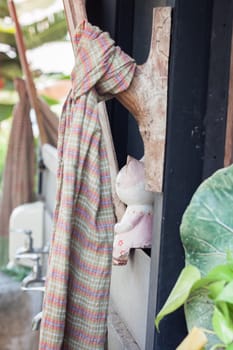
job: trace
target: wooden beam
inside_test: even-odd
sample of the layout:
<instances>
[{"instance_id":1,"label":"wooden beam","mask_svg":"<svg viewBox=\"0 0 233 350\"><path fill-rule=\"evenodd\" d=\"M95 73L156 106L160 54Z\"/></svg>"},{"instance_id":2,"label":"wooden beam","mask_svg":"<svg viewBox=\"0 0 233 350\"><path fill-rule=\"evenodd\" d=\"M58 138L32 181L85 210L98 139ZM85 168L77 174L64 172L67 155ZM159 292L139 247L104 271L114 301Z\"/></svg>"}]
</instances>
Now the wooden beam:
<instances>
[{"instance_id":1,"label":"wooden beam","mask_svg":"<svg viewBox=\"0 0 233 350\"><path fill-rule=\"evenodd\" d=\"M29 97L31 105L35 112L39 130L39 137L42 145L48 142L43 122L43 116L39 108L38 99L36 89L26 56L26 48L24 42L22 31L19 23L15 5L13 0L8 0L8 6L11 17L15 24L16 33L15 34L17 46L19 54L20 61L25 77L26 84Z\"/></svg>"},{"instance_id":2,"label":"wooden beam","mask_svg":"<svg viewBox=\"0 0 233 350\"><path fill-rule=\"evenodd\" d=\"M153 14L152 35L150 52L147 61L143 65L138 66L133 80L128 90L116 96L121 103L130 111L137 121L144 144L145 160L146 186L147 190L158 192L162 192L163 188L163 178L166 132L167 100L168 67L170 43L171 21L171 7L154 8Z\"/></svg>"},{"instance_id":3,"label":"wooden beam","mask_svg":"<svg viewBox=\"0 0 233 350\"><path fill-rule=\"evenodd\" d=\"M204 179L210 176L218 169L223 167L225 162L224 159L226 147L229 147L230 138L231 118L228 103L229 80L230 73L231 47L233 16L233 2L228 0L221 0L221 2L214 0L213 3L212 30L212 34L210 46L209 73L209 79L208 83L205 122L205 149L203 175L203 179ZM227 113L229 117L228 126L228 131L227 128ZM226 156L229 157L228 150ZM226 129L227 131L227 141L226 138Z\"/></svg>"}]
</instances>

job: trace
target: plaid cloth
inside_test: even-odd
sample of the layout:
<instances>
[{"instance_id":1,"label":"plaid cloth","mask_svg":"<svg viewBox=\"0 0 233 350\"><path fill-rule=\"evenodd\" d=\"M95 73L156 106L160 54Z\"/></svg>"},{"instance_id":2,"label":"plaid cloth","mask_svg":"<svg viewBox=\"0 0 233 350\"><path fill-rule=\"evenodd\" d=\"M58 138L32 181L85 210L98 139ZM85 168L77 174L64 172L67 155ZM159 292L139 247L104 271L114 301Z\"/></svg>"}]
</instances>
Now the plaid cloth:
<instances>
[{"instance_id":1,"label":"plaid cloth","mask_svg":"<svg viewBox=\"0 0 233 350\"><path fill-rule=\"evenodd\" d=\"M135 62L116 46L107 33L103 33L97 28L84 21L78 28L75 35L76 50L75 55L75 67L72 73L72 89L64 105L59 127L58 151L59 159L57 193L57 198L54 219L54 231L47 275L46 290L44 301L39 350L72 349L78 350L104 349L107 325L106 326L112 259L113 231L115 220L112 200L110 174L106 151L99 119L98 101L102 100L127 89L133 77L135 69Z\"/></svg>"}]
</instances>

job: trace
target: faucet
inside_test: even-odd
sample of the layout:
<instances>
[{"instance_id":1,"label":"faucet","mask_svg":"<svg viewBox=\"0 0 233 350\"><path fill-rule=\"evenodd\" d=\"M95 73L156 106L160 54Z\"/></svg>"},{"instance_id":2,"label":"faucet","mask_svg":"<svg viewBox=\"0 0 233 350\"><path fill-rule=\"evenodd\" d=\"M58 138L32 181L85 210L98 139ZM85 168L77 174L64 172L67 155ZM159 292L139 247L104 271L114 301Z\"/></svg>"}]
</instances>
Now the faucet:
<instances>
[{"instance_id":1,"label":"faucet","mask_svg":"<svg viewBox=\"0 0 233 350\"><path fill-rule=\"evenodd\" d=\"M34 262L33 266L32 271L29 275L24 278L21 284L21 288L24 290L27 290L30 285L36 283L45 283L45 278L46 277L42 276L42 266L40 263L40 257L38 254L34 253L21 253L16 255L16 260L21 259L28 259L33 261Z\"/></svg>"},{"instance_id":2,"label":"faucet","mask_svg":"<svg viewBox=\"0 0 233 350\"><path fill-rule=\"evenodd\" d=\"M45 293L45 286L37 286L33 287L35 286L29 287L25 287L21 286L21 289L25 291L32 291L41 292Z\"/></svg>"},{"instance_id":3,"label":"faucet","mask_svg":"<svg viewBox=\"0 0 233 350\"><path fill-rule=\"evenodd\" d=\"M35 316L34 317L32 321L32 330L35 331L39 330L42 317L42 311L40 312Z\"/></svg>"},{"instance_id":4,"label":"faucet","mask_svg":"<svg viewBox=\"0 0 233 350\"><path fill-rule=\"evenodd\" d=\"M23 232L26 236L26 238L24 242L24 246L18 249L16 252L15 260L28 259L34 262L32 269L32 273L25 277L22 282L21 285L21 289L24 290L32 290L32 287L28 287L32 284L37 283L44 283L45 281L45 277L42 277L42 264L40 263L40 259L41 255L50 253L49 252L50 245L49 242L41 248L34 248L33 245L32 231L30 230L18 230L16 231Z\"/></svg>"},{"instance_id":5,"label":"faucet","mask_svg":"<svg viewBox=\"0 0 233 350\"><path fill-rule=\"evenodd\" d=\"M26 236L24 242L24 246L18 249L16 252L17 256L19 254L29 253L33 252L33 244L32 231L28 229L19 229L15 231L19 233L24 233Z\"/></svg>"},{"instance_id":6,"label":"faucet","mask_svg":"<svg viewBox=\"0 0 233 350\"><path fill-rule=\"evenodd\" d=\"M24 233L26 236L24 242L24 246L20 248L16 251L16 255L24 254L28 253L47 254L49 253L49 247L50 249L49 241L44 247L40 248L34 248L33 243L32 230L22 229L23 230L19 229L20 230L15 230L20 233Z\"/></svg>"},{"instance_id":7,"label":"faucet","mask_svg":"<svg viewBox=\"0 0 233 350\"><path fill-rule=\"evenodd\" d=\"M41 255L49 253L49 244L45 245L42 249L34 249L33 247L31 233L27 233L28 235L28 239L29 245L25 246L26 249L22 249L16 254L15 259L17 260L24 259L28 259L34 262L33 263L32 272L27 276L23 280L21 284L21 289L24 291L34 291L45 292L45 278L42 274L42 266L40 262ZM35 315L32 321L32 331L38 331L40 327L42 316L42 311ZM43 286L30 286L37 283L43 284Z\"/></svg>"}]
</instances>

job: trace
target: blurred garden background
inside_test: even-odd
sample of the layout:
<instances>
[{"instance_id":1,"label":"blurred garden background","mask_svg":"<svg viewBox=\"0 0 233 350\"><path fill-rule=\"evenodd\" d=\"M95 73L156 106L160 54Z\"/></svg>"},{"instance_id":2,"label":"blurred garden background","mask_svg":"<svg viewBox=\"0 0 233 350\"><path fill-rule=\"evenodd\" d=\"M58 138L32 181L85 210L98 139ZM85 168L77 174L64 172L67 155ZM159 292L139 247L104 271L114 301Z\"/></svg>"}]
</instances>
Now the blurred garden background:
<instances>
[{"instance_id":1,"label":"blurred garden background","mask_svg":"<svg viewBox=\"0 0 233 350\"><path fill-rule=\"evenodd\" d=\"M68 32L64 9L62 0L15 0L15 4L18 17L21 27L26 48L26 55L37 91L38 96L42 98L53 112L59 117L61 110L63 104L70 87L70 75L73 64L73 53ZM19 97L14 84L16 78L24 78L22 67L20 63L15 36L15 26L9 14L9 10L7 0L0 0L0 202L4 187L4 173L9 137L11 130L14 108L18 101ZM35 144L35 154L37 154L38 134L38 127L34 111L31 108L30 117L32 125ZM6 263L6 254L0 254L0 267ZM5 252L8 249L6 240L0 242ZM37 179L35 182L35 195L37 191ZM35 172L35 180L37 176L37 169Z\"/></svg>"},{"instance_id":2,"label":"blurred garden background","mask_svg":"<svg viewBox=\"0 0 233 350\"><path fill-rule=\"evenodd\" d=\"M21 281L25 278L30 277L36 281L34 267L18 262L17 258L10 259L9 249L12 242L9 238L11 233L10 216L15 208L27 203L34 204L41 200L40 185L41 157L40 159L41 145L40 130L38 122L38 115L29 96L28 80L20 60L20 50L16 43L16 26L9 13L9 3L5 0L0 0L0 327L0 350L38 350L38 342L39 332L32 332L33 319L39 326L43 292L21 291ZM62 0L15 0L14 3L25 46L26 59L35 86L37 102L47 111L47 116L43 122L46 128L51 120L56 134L58 122L63 104L70 88L70 75L73 65L73 53L68 31ZM28 250L23 239L20 243L20 249Z\"/></svg>"}]
</instances>

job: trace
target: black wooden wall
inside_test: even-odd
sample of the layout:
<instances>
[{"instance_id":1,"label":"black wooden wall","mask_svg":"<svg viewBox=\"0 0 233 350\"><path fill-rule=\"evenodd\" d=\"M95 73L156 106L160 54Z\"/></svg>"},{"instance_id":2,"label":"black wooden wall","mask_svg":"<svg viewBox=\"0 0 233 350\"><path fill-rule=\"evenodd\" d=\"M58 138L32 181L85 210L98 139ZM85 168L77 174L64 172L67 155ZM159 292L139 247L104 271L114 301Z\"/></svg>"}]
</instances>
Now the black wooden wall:
<instances>
[{"instance_id":1,"label":"black wooden wall","mask_svg":"<svg viewBox=\"0 0 233 350\"><path fill-rule=\"evenodd\" d=\"M133 41L134 15L134 0L102 0L98 1L94 0L87 0L88 17L91 22L92 23L97 25L103 29L109 32L116 42L124 51L130 55L132 55ZM119 165L120 169L125 164L128 151L128 118L132 120L128 112L116 99L107 102L107 107L109 114L113 137ZM132 155L136 156L135 151ZM140 139L138 143L142 143Z\"/></svg>"},{"instance_id":2,"label":"black wooden wall","mask_svg":"<svg viewBox=\"0 0 233 350\"><path fill-rule=\"evenodd\" d=\"M156 203L154 243L151 253L151 270L146 350L174 350L187 332L182 308L161 322L160 333L155 332L154 321L155 315L161 308L176 280L184 264L184 254L179 235L179 227L183 213L196 189L201 181L223 165L226 121L232 27L233 2L229 0L118 0L87 0L88 16L91 22L110 32L112 36L121 47L135 58L139 65L146 60L149 51L150 43L152 16L152 8L158 6L173 5L171 47L169 70L168 113L164 184L163 195L156 195ZM135 121L129 114L117 101L107 102L112 130L120 168L125 164L126 156L130 154L138 158L143 155L143 145Z\"/></svg>"},{"instance_id":3,"label":"black wooden wall","mask_svg":"<svg viewBox=\"0 0 233 350\"><path fill-rule=\"evenodd\" d=\"M201 183L204 158L204 142L205 132L203 122L205 117L208 80L208 73L212 3L208 0L197 0L193 1L177 0L173 12L172 39L169 78L168 114L165 170L163 206L162 210L160 248L155 254L159 254L159 269L156 277L151 270L151 280L155 279L154 283L157 287L156 300L156 313L160 310L173 286L184 264L184 252L180 241L179 228L183 213L197 187ZM148 349L174 350L187 332L184 320L183 310L182 308L161 322L160 333L156 333L152 342L153 335L149 336L150 341Z\"/></svg>"}]
</instances>

